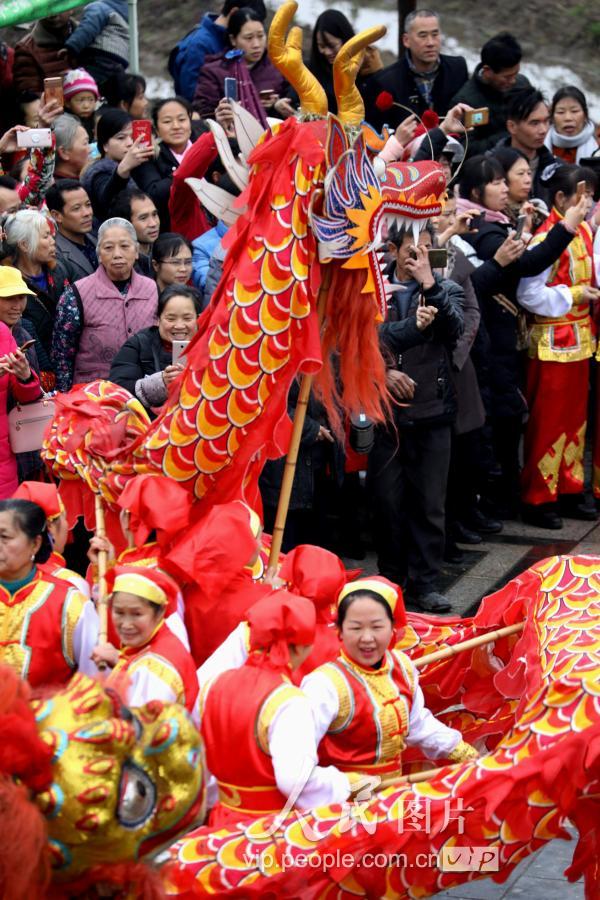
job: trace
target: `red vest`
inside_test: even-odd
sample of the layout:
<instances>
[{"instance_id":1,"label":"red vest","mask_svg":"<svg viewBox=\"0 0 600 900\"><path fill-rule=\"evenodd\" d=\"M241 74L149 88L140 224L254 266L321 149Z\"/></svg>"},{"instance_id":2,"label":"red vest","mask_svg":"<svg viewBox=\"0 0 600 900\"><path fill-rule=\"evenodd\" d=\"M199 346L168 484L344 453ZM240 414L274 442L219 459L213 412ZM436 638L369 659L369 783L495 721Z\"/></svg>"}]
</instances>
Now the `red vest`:
<instances>
[{"instance_id":1,"label":"red vest","mask_svg":"<svg viewBox=\"0 0 600 900\"><path fill-rule=\"evenodd\" d=\"M115 679L127 672L133 673L138 668L145 667L167 683L177 696L176 702L181 703L191 712L196 702L198 691L198 681L195 664L191 656L179 639L172 633L164 620L149 642L142 647L126 648L121 651L121 657L107 680Z\"/></svg>"},{"instance_id":2,"label":"red vest","mask_svg":"<svg viewBox=\"0 0 600 900\"><path fill-rule=\"evenodd\" d=\"M288 799L277 789L272 761L268 749L268 727L281 703L301 693L283 674L246 664L239 669L224 672L208 685L201 713L201 732L205 743L207 766L218 782L220 805L238 817L262 815L282 811ZM216 823L213 816L211 824Z\"/></svg>"},{"instance_id":3,"label":"red vest","mask_svg":"<svg viewBox=\"0 0 600 900\"><path fill-rule=\"evenodd\" d=\"M382 775L401 770L401 753L405 746L404 736L408 733L414 686L414 681L409 661L402 653L387 651L381 669L364 669L342 653L337 660L318 669L328 676L335 686L339 701L339 712L319 746L319 765L333 765L344 771L356 771Z\"/></svg>"},{"instance_id":4,"label":"red vest","mask_svg":"<svg viewBox=\"0 0 600 900\"><path fill-rule=\"evenodd\" d=\"M9 665L33 686L65 684L77 668L73 652L73 637L75 628L87 599L66 581L58 579L38 568L34 580L11 595L0 585L0 661Z\"/></svg>"}]
</instances>

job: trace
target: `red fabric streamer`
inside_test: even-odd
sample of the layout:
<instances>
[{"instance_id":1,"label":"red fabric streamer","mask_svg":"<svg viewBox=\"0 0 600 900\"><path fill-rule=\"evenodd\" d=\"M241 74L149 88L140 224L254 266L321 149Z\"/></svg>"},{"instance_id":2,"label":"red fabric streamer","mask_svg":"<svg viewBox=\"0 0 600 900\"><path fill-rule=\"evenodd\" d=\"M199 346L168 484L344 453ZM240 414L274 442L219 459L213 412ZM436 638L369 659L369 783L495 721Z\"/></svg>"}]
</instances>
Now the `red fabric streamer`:
<instances>
[{"instance_id":1,"label":"red fabric streamer","mask_svg":"<svg viewBox=\"0 0 600 900\"><path fill-rule=\"evenodd\" d=\"M248 612L248 621L250 628L250 651L266 651L261 654L250 655L247 664L279 670L284 669L289 663L289 644L310 645L314 640L316 621L315 606L306 598L283 590L274 592L257 602Z\"/></svg>"}]
</instances>

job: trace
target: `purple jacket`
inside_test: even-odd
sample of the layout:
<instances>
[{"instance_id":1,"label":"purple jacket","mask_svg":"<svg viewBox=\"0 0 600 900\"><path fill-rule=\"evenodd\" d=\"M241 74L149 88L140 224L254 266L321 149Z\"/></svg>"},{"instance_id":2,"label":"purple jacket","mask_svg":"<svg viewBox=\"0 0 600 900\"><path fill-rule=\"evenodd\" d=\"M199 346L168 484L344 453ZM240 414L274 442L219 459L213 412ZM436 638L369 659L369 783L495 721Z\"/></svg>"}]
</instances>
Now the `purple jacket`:
<instances>
[{"instance_id":1,"label":"purple jacket","mask_svg":"<svg viewBox=\"0 0 600 900\"><path fill-rule=\"evenodd\" d=\"M285 94L288 84L280 73L271 62L266 53L252 68L248 68L244 62L236 59L227 58L226 53L208 57L200 72L193 100L193 105L203 118L214 116L214 112L220 101L224 96L224 77L236 77L240 72L250 77L239 79L239 100L241 105L256 115L253 103L259 102L258 91L270 89L281 97Z\"/></svg>"}]
</instances>

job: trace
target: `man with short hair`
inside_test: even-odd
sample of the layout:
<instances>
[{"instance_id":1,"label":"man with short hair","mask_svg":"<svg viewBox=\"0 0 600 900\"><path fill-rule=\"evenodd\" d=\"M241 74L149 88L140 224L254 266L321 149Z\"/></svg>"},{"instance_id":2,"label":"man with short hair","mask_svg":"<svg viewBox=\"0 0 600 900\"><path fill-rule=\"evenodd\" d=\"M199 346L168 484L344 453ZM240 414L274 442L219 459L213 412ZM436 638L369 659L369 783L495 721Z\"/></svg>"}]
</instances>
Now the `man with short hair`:
<instances>
[{"instance_id":1,"label":"man with short hair","mask_svg":"<svg viewBox=\"0 0 600 900\"><path fill-rule=\"evenodd\" d=\"M17 212L21 205L21 200L17 190L18 182L10 176L3 174L0 178L0 214L8 214Z\"/></svg>"},{"instance_id":2,"label":"man with short hair","mask_svg":"<svg viewBox=\"0 0 600 900\"><path fill-rule=\"evenodd\" d=\"M524 153L529 160L533 177L532 196L548 202L548 193L543 181L543 175L548 166L558 161L544 144L545 139L550 127L550 111L542 92L532 87L513 93L507 114L507 123L508 137L500 140L496 146L510 146Z\"/></svg>"},{"instance_id":3,"label":"man with short hair","mask_svg":"<svg viewBox=\"0 0 600 900\"><path fill-rule=\"evenodd\" d=\"M72 179L60 179L47 191L46 200L49 211L57 226L57 231L55 236L58 265L63 275L71 284L80 279L92 274L98 266L96 251L96 240L92 233L93 227L93 213L89 196L79 181Z\"/></svg>"},{"instance_id":4,"label":"man with short hair","mask_svg":"<svg viewBox=\"0 0 600 900\"><path fill-rule=\"evenodd\" d=\"M527 78L519 73L522 54L521 46L515 37L506 31L495 36L485 43L481 51L481 61L471 78L466 82L454 97L453 103L464 103L474 108L488 107L489 111L489 122L474 129L468 136L467 157L482 153L492 147L507 134L506 121L511 91L524 89L530 86Z\"/></svg>"},{"instance_id":5,"label":"man with short hair","mask_svg":"<svg viewBox=\"0 0 600 900\"><path fill-rule=\"evenodd\" d=\"M150 197L138 189L131 190L127 189L119 193L111 205L109 216L124 218L134 226L139 244L139 255L136 265L136 270L148 277L154 277L151 261L152 247L160 232L160 217L154 202Z\"/></svg>"},{"instance_id":6,"label":"man with short hair","mask_svg":"<svg viewBox=\"0 0 600 900\"><path fill-rule=\"evenodd\" d=\"M207 55L217 54L231 47L226 30L231 14L239 8L250 8L256 11L264 21L266 17L266 10L264 0L225 0L220 14L205 13L199 24L181 40L171 52L169 59L169 71L174 80L175 93L184 97L192 103L200 70Z\"/></svg>"},{"instance_id":7,"label":"man with short hair","mask_svg":"<svg viewBox=\"0 0 600 900\"><path fill-rule=\"evenodd\" d=\"M379 129L386 123L393 129L413 112L420 116L428 109L432 109L440 116L444 116L452 104L451 99L468 79L467 63L463 57L440 54L442 38L439 13L426 9L420 9L406 16L404 27L403 42L405 53L401 59L371 77L365 92L366 120ZM395 104L384 111L377 108L376 100L381 91L391 94Z\"/></svg>"}]
</instances>

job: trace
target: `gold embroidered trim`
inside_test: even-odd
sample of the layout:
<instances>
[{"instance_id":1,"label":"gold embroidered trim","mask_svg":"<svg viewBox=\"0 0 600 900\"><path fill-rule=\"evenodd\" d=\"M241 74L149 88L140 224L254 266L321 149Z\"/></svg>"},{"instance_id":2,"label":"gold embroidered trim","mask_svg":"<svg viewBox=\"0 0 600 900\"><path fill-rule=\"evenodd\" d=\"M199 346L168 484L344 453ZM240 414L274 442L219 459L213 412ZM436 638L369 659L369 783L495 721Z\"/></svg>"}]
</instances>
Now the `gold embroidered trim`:
<instances>
[{"instance_id":1,"label":"gold embroidered trim","mask_svg":"<svg viewBox=\"0 0 600 900\"><path fill-rule=\"evenodd\" d=\"M284 683L270 693L263 703L258 713L255 726L255 735L257 743L260 749L268 755L270 755L268 741L268 729L274 718L276 713L284 703L293 698L300 696L304 696L301 690L297 687L289 683Z\"/></svg>"},{"instance_id":2,"label":"gold embroidered trim","mask_svg":"<svg viewBox=\"0 0 600 900\"><path fill-rule=\"evenodd\" d=\"M479 752L470 744L461 739L454 749L447 755L449 759L454 762L465 762L479 758Z\"/></svg>"},{"instance_id":3,"label":"gold embroidered trim","mask_svg":"<svg viewBox=\"0 0 600 900\"><path fill-rule=\"evenodd\" d=\"M345 730L353 719L355 710L354 695L346 677L335 664L327 663L320 668L320 671L327 676L333 685L338 697L338 713L328 728L328 733L335 734Z\"/></svg>"},{"instance_id":4,"label":"gold embroidered trim","mask_svg":"<svg viewBox=\"0 0 600 900\"><path fill-rule=\"evenodd\" d=\"M170 662L160 655L152 653L143 653L126 668L127 673L132 676L138 671L148 670L166 684L172 690L176 697L176 702L185 703L185 697L183 681L178 671ZM115 673L122 667L120 661L112 672Z\"/></svg>"},{"instance_id":5,"label":"gold embroidered trim","mask_svg":"<svg viewBox=\"0 0 600 900\"><path fill-rule=\"evenodd\" d=\"M86 597L74 588L69 590L65 599L62 612L62 640L63 654L68 665L72 668L76 668L76 664L74 650L74 634L76 626L83 612L83 608L88 601Z\"/></svg>"}]
</instances>

